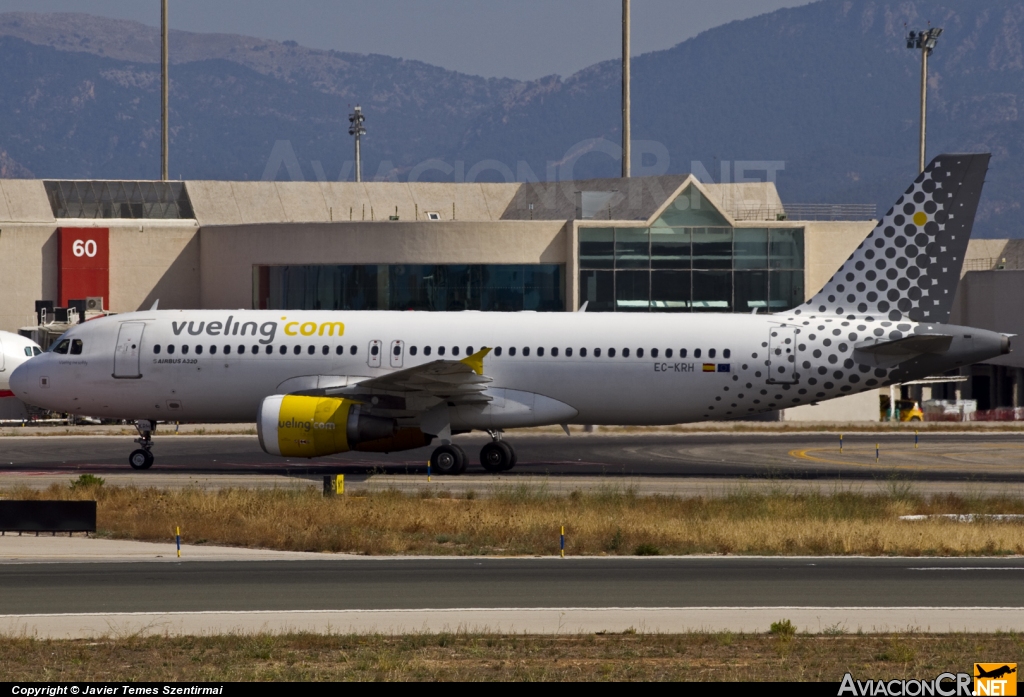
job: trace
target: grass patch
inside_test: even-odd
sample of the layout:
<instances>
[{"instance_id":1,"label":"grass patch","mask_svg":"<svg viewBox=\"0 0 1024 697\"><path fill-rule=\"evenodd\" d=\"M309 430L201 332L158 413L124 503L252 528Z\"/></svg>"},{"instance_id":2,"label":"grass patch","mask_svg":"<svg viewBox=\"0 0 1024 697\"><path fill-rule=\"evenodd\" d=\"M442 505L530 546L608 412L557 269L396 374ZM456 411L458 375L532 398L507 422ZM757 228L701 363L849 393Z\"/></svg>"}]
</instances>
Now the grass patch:
<instances>
[{"instance_id":1,"label":"grass patch","mask_svg":"<svg viewBox=\"0 0 1024 697\"><path fill-rule=\"evenodd\" d=\"M724 497L639 496L632 489L553 494L544 487L516 486L497 488L473 497L457 498L384 491L357 497L324 498L314 490L235 489L211 490L192 488L177 490L109 486L88 482L71 487L54 485L47 490L9 489L3 492L7 499L96 499L100 536L135 540L170 541L175 527L180 525L184 542L289 550L367 554L512 555L558 555L560 527L566 526L566 555L740 554L793 555L1024 555L1022 522L961 523L940 519L909 522L898 520L899 515L944 513L1023 514L1024 502L1021 498L943 495L926 498L900 485L885 493L866 494L836 490L831 493L795 493L783 487L765 493L739 489Z\"/></svg>"},{"instance_id":2,"label":"grass patch","mask_svg":"<svg viewBox=\"0 0 1024 697\"><path fill-rule=\"evenodd\" d=\"M845 672L885 679L920 678L946 671L969 671L973 662L996 656L1009 657L1020 655L1024 642L1017 634L791 636L782 652L778 636L723 633L650 634L634 633L565 636L493 635L454 633L396 636L248 635L185 637L129 637L94 640L40 640L29 638L0 638L0 674L12 682L87 681L198 681L475 680L506 681L544 680L693 681L840 681Z\"/></svg>"}]
</instances>

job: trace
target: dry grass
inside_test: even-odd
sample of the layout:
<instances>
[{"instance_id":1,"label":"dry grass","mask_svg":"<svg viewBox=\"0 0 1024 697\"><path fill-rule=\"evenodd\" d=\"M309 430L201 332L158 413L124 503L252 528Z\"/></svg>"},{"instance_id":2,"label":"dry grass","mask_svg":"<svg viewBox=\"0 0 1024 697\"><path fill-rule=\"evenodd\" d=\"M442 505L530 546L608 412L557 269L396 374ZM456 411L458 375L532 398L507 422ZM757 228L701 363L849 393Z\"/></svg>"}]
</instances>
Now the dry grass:
<instances>
[{"instance_id":1,"label":"dry grass","mask_svg":"<svg viewBox=\"0 0 1024 697\"><path fill-rule=\"evenodd\" d=\"M899 515L939 513L1024 513L1024 499L1008 497L918 496L908 486L896 480L885 495L851 492L793 494L780 487L770 494L738 490L725 497L638 496L632 489L611 489L590 493L551 494L543 487L498 487L481 496L470 491L462 498L383 492L360 497L325 498L315 491L232 489L208 491L197 488L166 490L91 485L5 492L9 498L97 499L99 533L108 537L155 541L170 539L175 526L181 526L185 544L205 543L286 550L387 554L488 555L557 555L560 526L565 525L567 555L692 554L839 555L1024 555L1024 537L1021 522L960 523L943 520L900 522Z\"/></svg>"},{"instance_id":2,"label":"dry grass","mask_svg":"<svg viewBox=\"0 0 1024 697\"><path fill-rule=\"evenodd\" d=\"M451 634L400 636L364 636L272 635L109 639L97 641L45 641L29 639L0 639L0 674L8 681L160 681L503 680L829 681L838 683L848 670L858 679L935 678L940 672L970 672L974 661L1014 661L1024 647L1019 635L949 635L795 636L739 635L726 632L717 634L647 635L507 636Z\"/></svg>"}]
</instances>

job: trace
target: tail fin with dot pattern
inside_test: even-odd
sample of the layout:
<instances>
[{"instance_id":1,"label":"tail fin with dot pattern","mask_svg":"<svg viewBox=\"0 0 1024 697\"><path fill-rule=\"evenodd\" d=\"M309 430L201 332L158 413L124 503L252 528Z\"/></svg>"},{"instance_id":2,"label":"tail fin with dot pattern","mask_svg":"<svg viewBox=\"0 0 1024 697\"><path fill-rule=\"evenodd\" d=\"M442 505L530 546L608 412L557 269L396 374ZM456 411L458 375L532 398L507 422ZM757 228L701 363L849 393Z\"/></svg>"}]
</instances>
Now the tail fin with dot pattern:
<instances>
[{"instance_id":1,"label":"tail fin with dot pattern","mask_svg":"<svg viewBox=\"0 0 1024 697\"><path fill-rule=\"evenodd\" d=\"M935 157L820 292L793 312L797 314L824 315L877 319L943 323L948 321L990 158L990 154L946 154Z\"/></svg>"}]
</instances>

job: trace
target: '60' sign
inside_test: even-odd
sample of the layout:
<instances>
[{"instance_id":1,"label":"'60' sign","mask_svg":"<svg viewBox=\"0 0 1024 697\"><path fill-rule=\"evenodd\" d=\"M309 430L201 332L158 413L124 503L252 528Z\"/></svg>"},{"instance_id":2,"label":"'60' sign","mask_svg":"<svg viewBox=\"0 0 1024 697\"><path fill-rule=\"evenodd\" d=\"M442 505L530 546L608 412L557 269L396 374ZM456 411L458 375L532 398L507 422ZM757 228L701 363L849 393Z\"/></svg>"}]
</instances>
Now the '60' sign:
<instances>
[{"instance_id":1,"label":"'60' sign","mask_svg":"<svg viewBox=\"0 0 1024 697\"><path fill-rule=\"evenodd\" d=\"M109 307L109 228L60 228L58 232L59 266L58 283L59 305L65 307L69 300L83 299L98 296L104 297L104 307Z\"/></svg>"}]
</instances>

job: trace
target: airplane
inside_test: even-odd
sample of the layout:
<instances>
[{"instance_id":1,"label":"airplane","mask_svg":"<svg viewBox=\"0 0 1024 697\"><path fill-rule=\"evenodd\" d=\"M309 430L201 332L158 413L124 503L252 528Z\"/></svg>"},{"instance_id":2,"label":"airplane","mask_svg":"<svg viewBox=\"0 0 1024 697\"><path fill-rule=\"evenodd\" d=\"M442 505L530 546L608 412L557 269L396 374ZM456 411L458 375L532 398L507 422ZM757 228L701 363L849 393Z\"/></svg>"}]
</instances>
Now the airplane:
<instances>
[{"instance_id":1,"label":"airplane","mask_svg":"<svg viewBox=\"0 0 1024 697\"><path fill-rule=\"evenodd\" d=\"M975 678L988 678L999 679L1006 675L1012 674L1016 672L1016 667L1012 668L1008 665L1004 665L990 671L987 671L981 668L979 664L975 664L976 673Z\"/></svg>"},{"instance_id":2,"label":"airplane","mask_svg":"<svg viewBox=\"0 0 1024 697\"><path fill-rule=\"evenodd\" d=\"M823 401L944 372L1010 352L1009 335L947 324L990 155L950 154L936 157L822 289L803 305L775 314L542 313L255 310L148 310L95 319L71 328L48 352L25 363L12 376L11 387L22 400L51 410L136 421L139 447L128 456L131 467L145 470L153 464L152 437L158 421L256 422L261 448L273 456L314 458L350 451L394 452L438 443L429 460L436 472L456 475L466 469L466 454L451 437L477 429L492 436L479 455L485 471L502 472L516 465L515 449L502 437L507 428L568 424L655 425L742 418L778 409Z\"/></svg>"},{"instance_id":3,"label":"airplane","mask_svg":"<svg viewBox=\"0 0 1024 697\"><path fill-rule=\"evenodd\" d=\"M31 340L20 335L0 330L0 400L11 399L15 397L9 386L9 379L16 368L33 357L42 354L41 347ZM24 413L23 406L19 405L17 409L9 409L4 402L0 402L0 418L8 418L11 413Z\"/></svg>"}]
</instances>

